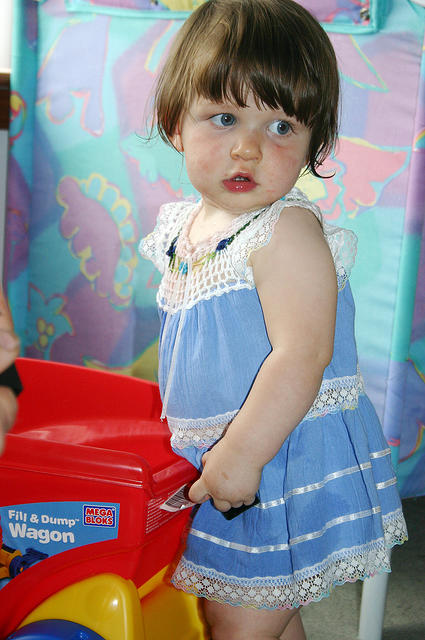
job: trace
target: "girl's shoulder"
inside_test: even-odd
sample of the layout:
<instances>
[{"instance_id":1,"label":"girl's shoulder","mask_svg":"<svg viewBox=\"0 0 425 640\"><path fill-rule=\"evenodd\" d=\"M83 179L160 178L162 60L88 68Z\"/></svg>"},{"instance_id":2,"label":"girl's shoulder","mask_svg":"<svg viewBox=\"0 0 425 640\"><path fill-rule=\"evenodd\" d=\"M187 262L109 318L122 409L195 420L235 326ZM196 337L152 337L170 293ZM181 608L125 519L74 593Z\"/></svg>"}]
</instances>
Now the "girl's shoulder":
<instances>
[{"instance_id":1,"label":"girl's shoulder","mask_svg":"<svg viewBox=\"0 0 425 640\"><path fill-rule=\"evenodd\" d=\"M319 221L322 227L323 233L330 250L333 258L338 279L338 288L342 289L349 276L354 265L357 251L357 235L352 231L324 221L322 213L319 207L314 203L310 201L306 194L297 188L293 188L283 202L282 209L293 206L305 209L313 213Z\"/></svg>"},{"instance_id":2,"label":"girl's shoulder","mask_svg":"<svg viewBox=\"0 0 425 640\"><path fill-rule=\"evenodd\" d=\"M176 237L185 221L193 211L197 204L191 201L180 201L163 204L160 208L155 227L152 232L143 238L139 245L139 251L142 257L149 259L153 262L160 272L164 273L167 256L166 253L172 241Z\"/></svg>"},{"instance_id":3,"label":"girl's shoulder","mask_svg":"<svg viewBox=\"0 0 425 640\"><path fill-rule=\"evenodd\" d=\"M323 224L323 217L319 206L310 200L305 193L298 188L294 187L283 199L274 204L279 212L279 216L283 209L288 208L296 207L308 210L315 215L322 226Z\"/></svg>"},{"instance_id":4,"label":"girl's shoulder","mask_svg":"<svg viewBox=\"0 0 425 640\"><path fill-rule=\"evenodd\" d=\"M320 223L324 237L329 247L333 259L338 280L338 288L342 289L348 279L355 261L357 246L357 238L354 232L328 223L324 221L320 208L313 202L299 188L293 188L283 199L272 204L252 222L246 234L241 234L239 241L235 247L235 265L239 273L253 282L253 276L249 258L252 252L256 251L269 244L275 230L276 225L288 208L294 208L303 209L313 214Z\"/></svg>"}]
</instances>

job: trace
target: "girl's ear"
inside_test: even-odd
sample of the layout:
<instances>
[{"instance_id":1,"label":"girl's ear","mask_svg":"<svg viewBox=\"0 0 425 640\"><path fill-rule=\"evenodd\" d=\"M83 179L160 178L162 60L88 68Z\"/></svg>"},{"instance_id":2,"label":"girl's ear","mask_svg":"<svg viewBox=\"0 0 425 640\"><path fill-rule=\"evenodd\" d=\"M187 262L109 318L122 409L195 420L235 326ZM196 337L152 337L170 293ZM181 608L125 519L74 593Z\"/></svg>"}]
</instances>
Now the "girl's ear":
<instances>
[{"instance_id":1,"label":"girl's ear","mask_svg":"<svg viewBox=\"0 0 425 640\"><path fill-rule=\"evenodd\" d=\"M170 139L170 141L174 147L178 152L184 152L184 148L183 146L181 133L179 125L173 135Z\"/></svg>"}]
</instances>

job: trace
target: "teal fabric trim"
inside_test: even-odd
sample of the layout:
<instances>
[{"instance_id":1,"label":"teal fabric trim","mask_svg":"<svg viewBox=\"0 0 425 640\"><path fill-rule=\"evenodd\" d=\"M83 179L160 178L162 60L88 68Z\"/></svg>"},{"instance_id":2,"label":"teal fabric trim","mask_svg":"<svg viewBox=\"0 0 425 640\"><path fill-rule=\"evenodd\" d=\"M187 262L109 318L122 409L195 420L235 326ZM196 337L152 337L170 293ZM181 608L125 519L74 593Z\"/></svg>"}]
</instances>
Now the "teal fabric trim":
<instances>
[{"instance_id":1,"label":"teal fabric trim","mask_svg":"<svg viewBox=\"0 0 425 640\"><path fill-rule=\"evenodd\" d=\"M34 146L33 138L35 115L35 102L37 87L37 70L38 38L29 43L26 36L26 31L28 16L27 4L19 0L14 0L13 9L11 71L11 92L16 94L21 102L21 112L17 122L11 119L9 130L9 136L11 144L9 152L11 158L18 163L26 184L30 190L33 186L33 168ZM13 287L7 285L6 289L9 303L12 312L15 331L21 338L21 355L23 355L24 345L22 338L26 331L28 310L27 295L29 282L27 270L23 270L21 274L16 278ZM5 242L13 243L13 238L9 238L7 228ZM5 276L7 281L9 264L5 264ZM24 260L28 260L27 252ZM21 127L21 132L16 131ZM25 130L25 135L20 134Z\"/></svg>"},{"instance_id":2,"label":"teal fabric trim","mask_svg":"<svg viewBox=\"0 0 425 640\"><path fill-rule=\"evenodd\" d=\"M333 23L321 23L321 25L327 32L332 33L337 33L350 35L358 35L369 34L374 33L378 31L378 27L373 23L371 18L370 23L363 25L355 25L351 23L346 25L341 24L341 25Z\"/></svg>"},{"instance_id":3,"label":"teal fabric trim","mask_svg":"<svg viewBox=\"0 0 425 640\"><path fill-rule=\"evenodd\" d=\"M421 247L421 236L414 234L405 234L402 243L399 274L399 284L396 302L391 353L391 359L397 362L404 362L408 359L415 300L417 279Z\"/></svg>"},{"instance_id":4,"label":"teal fabric trim","mask_svg":"<svg viewBox=\"0 0 425 640\"><path fill-rule=\"evenodd\" d=\"M332 23L321 23L324 28L329 32L351 34L364 34L377 32L381 27L383 20L385 0L370 0L369 7L369 22L366 24L340 23L336 21Z\"/></svg>"},{"instance_id":5,"label":"teal fabric trim","mask_svg":"<svg viewBox=\"0 0 425 640\"><path fill-rule=\"evenodd\" d=\"M146 10L128 9L109 7L103 7L91 5L75 3L74 0L65 0L66 10L71 13L87 13L109 15L116 17L129 18L156 20L178 20L185 21L191 12L190 11L152 10L153 11Z\"/></svg>"},{"instance_id":6,"label":"teal fabric trim","mask_svg":"<svg viewBox=\"0 0 425 640\"><path fill-rule=\"evenodd\" d=\"M410 358L415 366L421 371L425 371L425 336L411 343L409 353Z\"/></svg>"},{"instance_id":7,"label":"teal fabric trim","mask_svg":"<svg viewBox=\"0 0 425 640\"><path fill-rule=\"evenodd\" d=\"M185 21L192 11L174 11L165 9L141 10L107 6L93 5L84 0L65 0L65 4L67 11L71 13L80 12L95 13L120 17L135 18L139 19L178 20ZM328 32L346 34L362 34L373 33L378 31L382 14L382 6L385 0L370 0L369 13L369 22L364 24L357 24L349 21L321 22L322 27Z\"/></svg>"},{"instance_id":8,"label":"teal fabric trim","mask_svg":"<svg viewBox=\"0 0 425 640\"><path fill-rule=\"evenodd\" d=\"M391 452L391 460L394 471L397 472L399 467L399 455L400 445L395 445L389 444ZM400 491L401 486L400 479L398 479L398 490Z\"/></svg>"}]
</instances>

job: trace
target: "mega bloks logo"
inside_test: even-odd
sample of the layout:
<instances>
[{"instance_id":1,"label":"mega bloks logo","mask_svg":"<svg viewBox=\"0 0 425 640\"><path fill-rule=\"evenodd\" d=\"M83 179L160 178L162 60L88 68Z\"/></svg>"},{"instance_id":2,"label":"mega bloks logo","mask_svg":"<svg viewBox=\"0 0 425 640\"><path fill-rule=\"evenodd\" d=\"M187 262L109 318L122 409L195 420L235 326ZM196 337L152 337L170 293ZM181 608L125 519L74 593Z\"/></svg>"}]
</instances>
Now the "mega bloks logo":
<instances>
[{"instance_id":1,"label":"mega bloks logo","mask_svg":"<svg viewBox=\"0 0 425 640\"><path fill-rule=\"evenodd\" d=\"M114 528L116 525L116 506L100 505L83 505L83 524L87 526L92 526Z\"/></svg>"}]
</instances>

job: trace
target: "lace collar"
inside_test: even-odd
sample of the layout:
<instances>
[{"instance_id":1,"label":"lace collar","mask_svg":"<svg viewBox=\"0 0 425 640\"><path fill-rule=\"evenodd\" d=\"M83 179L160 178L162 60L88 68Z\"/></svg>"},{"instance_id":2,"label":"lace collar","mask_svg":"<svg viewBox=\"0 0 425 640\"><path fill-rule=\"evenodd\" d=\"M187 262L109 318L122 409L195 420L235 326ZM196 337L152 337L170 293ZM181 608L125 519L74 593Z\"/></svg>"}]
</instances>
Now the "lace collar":
<instances>
[{"instance_id":1,"label":"lace collar","mask_svg":"<svg viewBox=\"0 0 425 640\"><path fill-rule=\"evenodd\" d=\"M177 235L173 239L166 253L170 257L170 262L176 254L181 258L190 259L195 262L201 259L207 255L213 258L216 253L221 251L231 244L236 237L248 226L264 212L268 207L245 213L239 215L226 227L209 236L208 238L196 243L192 243L189 238L191 228L196 217L201 210L202 202L200 202L191 210Z\"/></svg>"}]
</instances>

